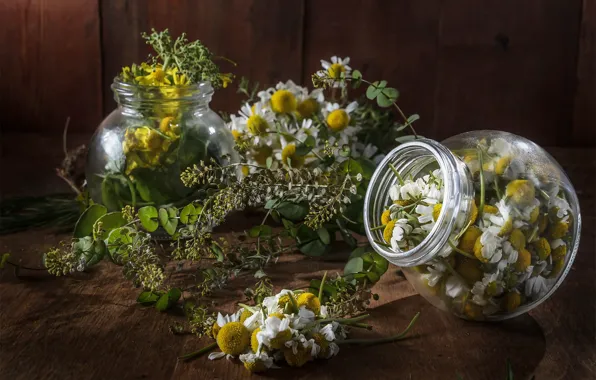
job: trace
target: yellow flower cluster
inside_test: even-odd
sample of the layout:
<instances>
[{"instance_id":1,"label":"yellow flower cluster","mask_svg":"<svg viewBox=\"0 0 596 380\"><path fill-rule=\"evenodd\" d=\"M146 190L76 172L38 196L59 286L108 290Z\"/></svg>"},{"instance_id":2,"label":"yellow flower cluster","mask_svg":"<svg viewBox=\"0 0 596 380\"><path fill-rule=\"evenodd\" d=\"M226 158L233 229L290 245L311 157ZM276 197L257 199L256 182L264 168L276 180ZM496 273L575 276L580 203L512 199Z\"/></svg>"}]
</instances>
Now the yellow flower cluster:
<instances>
[{"instance_id":1,"label":"yellow flower cluster","mask_svg":"<svg viewBox=\"0 0 596 380\"><path fill-rule=\"evenodd\" d=\"M126 157L126 174L131 174L131 172L137 168L154 168L161 163L172 146L180 137L180 127L172 117L166 117L161 120L158 129L145 126L134 128L128 128L125 133L122 145L123 151ZM166 161L170 158L166 156Z\"/></svg>"}]
</instances>

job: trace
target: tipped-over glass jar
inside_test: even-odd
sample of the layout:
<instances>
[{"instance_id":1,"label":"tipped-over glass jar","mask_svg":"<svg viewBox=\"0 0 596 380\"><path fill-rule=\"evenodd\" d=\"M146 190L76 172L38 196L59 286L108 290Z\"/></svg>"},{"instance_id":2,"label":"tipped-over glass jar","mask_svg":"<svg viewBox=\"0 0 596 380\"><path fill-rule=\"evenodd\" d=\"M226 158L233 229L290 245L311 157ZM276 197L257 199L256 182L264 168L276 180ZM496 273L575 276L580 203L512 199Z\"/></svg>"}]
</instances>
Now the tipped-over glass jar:
<instances>
[{"instance_id":1,"label":"tipped-over glass jar","mask_svg":"<svg viewBox=\"0 0 596 380\"><path fill-rule=\"evenodd\" d=\"M375 250L392 263L401 267L407 278L419 293L434 305L465 319L476 320L502 320L524 313L546 300L562 282L570 269L579 245L581 219L577 196L570 181L556 161L538 145L524 138L509 133L494 131L474 131L449 138L441 143L426 138L400 145L387 155L375 171L365 198L364 219L367 236Z\"/></svg>"},{"instance_id":2,"label":"tipped-over glass jar","mask_svg":"<svg viewBox=\"0 0 596 380\"><path fill-rule=\"evenodd\" d=\"M156 206L181 203L186 197L197 196L196 189L190 189L184 186L180 177L184 170L202 161L208 164L213 160L219 164L238 161L233 139L223 120L208 107L214 90L209 82L203 82L186 86L143 86L122 82L117 76L112 86L118 107L104 119L92 138L86 168L86 176L91 198L112 210L119 210L125 205L141 206L151 204Z\"/></svg>"}]
</instances>

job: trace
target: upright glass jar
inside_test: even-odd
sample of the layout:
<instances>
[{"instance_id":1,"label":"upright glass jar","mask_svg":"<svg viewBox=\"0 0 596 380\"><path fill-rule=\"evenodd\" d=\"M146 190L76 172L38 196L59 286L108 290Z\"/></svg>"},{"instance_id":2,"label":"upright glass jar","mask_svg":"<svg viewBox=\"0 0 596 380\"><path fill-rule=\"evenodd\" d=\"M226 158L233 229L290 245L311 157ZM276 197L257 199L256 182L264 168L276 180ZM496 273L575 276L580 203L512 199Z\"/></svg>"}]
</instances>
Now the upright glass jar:
<instances>
[{"instance_id":1,"label":"upright glass jar","mask_svg":"<svg viewBox=\"0 0 596 380\"><path fill-rule=\"evenodd\" d=\"M569 271L578 249L581 223L578 200L572 184L556 161L538 145L524 138L509 133L483 130L459 134L440 143L429 139L421 139L400 145L388 154L374 172L365 198L364 219L367 236L374 249L392 263L401 267L407 279L421 295L434 305L465 319L476 320L503 320L526 312L543 302L558 288Z\"/></svg>"},{"instance_id":2,"label":"upright glass jar","mask_svg":"<svg viewBox=\"0 0 596 380\"><path fill-rule=\"evenodd\" d=\"M91 198L111 210L119 210L125 205L141 206L146 205L176 205L183 202L187 197L196 196L197 189L191 189L184 186L180 178L181 172L203 160L208 165L212 160L219 164L239 161L234 148L233 137L223 121L209 106L214 91L209 81L185 86L142 86L123 82L117 77L111 85L118 107L103 120L91 140L86 169L86 176Z\"/></svg>"}]
</instances>

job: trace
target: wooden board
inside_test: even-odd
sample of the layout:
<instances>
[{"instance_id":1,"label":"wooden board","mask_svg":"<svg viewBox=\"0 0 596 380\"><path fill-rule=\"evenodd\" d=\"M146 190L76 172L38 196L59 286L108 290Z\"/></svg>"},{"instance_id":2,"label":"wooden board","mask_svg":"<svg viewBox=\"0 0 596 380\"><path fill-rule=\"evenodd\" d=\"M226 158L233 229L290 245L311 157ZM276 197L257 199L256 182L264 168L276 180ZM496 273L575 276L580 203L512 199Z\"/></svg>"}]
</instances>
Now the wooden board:
<instances>
[{"instance_id":1,"label":"wooden board","mask_svg":"<svg viewBox=\"0 0 596 380\"><path fill-rule=\"evenodd\" d=\"M115 104L109 87L115 75L126 65L144 60L149 50L140 37L140 32L148 32L152 28L160 29L169 28L174 37L185 31L190 40L200 39L216 54L237 62L237 67L221 62L222 72L234 71L238 78L244 76L264 84L274 84L278 81L290 79L300 81L302 58L302 0L291 1L277 0L264 1L254 0L161 0L145 1L103 0L102 5L102 39L104 67L103 83L105 104L104 112L110 112ZM216 92L212 108L236 113L240 107L242 98L235 93L234 86Z\"/></svg>"},{"instance_id":2,"label":"wooden board","mask_svg":"<svg viewBox=\"0 0 596 380\"><path fill-rule=\"evenodd\" d=\"M0 129L4 132L12 131L57 134L62 133L67 117L71 117L70 132L93 131L102 119L101 78L101 64L99 34L98 0L60 0L44 1L40 0L22 1L0 1L0 38L3 53L0 65ZM27 151L27 146L22 146L23 151Z\"/></svg>"},{"instance_id":3,"label":"wooden board","mask_svg":"<svg viewBox=\"0 0 596 380\"><path fill-rule=\"evenodd\" d=\"M338 357L294 370L286 368L271 372L267 376L284 378L333 379L361 378L394 379L455 379L458 372L465 379L505 379L505 359L510 357L517 379L526 379L533 372L537 379L588 379L596 376L595 319L596 288L595 283L596 199L594 177L586 174L596 172L596 156L593 149L577 150L553 149L549 150L569 174L580 198L583 225L580 250L568 278L551 298L525 316L501 323L472 323L453 318L426 303L397 272L393 265L374 290L381 298L371 305L373 332L355 331L353 336L386 336L402 330L416 311L422 313L411 339L403 342L365 348L343 348ZM191 336L173 336L167 329L175 321L183 321L183 317L138 307L134 301L139 291L122 278L120 269L106 262L89 273L63 278L55 278L42 271L21 271L22 278L16 278L11 269L0 272L0 379L27 379L43 377L49 379L193 379L214 378L223 379L246 378L247 374L241 365L223 360L214 363L203 358L187 363L176 362L176 356L198 349L208 342ZM277 289L303 287L310 279L322 276L323 271L341 271L345 261L322 261L298 255L288 255L268 271ZM41 253L69 236L56 236L40 230L0 237L0 253L11 252L14 260L30 266L41 266ZM217 293L214 300L216 310L231 311L245 288L256 282L251 276L242 276L232 281L231 288ZM35 143L39 151L36 160L45 160L51 156L52 144ZM3 156L8 171L20 156ZM248 221L237 216L233 223L241 230ZM25 177L21 183L15 180L12 186L31 187ZM35 172L36 177L47 179L51 173ZM49 186L35 185L38 191L49 190Z\"/></svg>"}]
</instances>

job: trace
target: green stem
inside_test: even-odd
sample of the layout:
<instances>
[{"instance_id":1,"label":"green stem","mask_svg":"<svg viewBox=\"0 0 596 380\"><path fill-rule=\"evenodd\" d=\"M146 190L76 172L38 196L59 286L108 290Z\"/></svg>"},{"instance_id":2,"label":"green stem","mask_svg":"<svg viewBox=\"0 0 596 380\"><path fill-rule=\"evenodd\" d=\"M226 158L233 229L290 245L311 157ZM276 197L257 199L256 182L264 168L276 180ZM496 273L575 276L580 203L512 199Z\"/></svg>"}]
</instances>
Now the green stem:
<instances>
[{"instance_id":1,"label":"green stem","mask_svg":"<svg viewBox=\"0 0 596 380\"><path fill-rule=\"evenodd\" d=\"M132 207L134 208L136 205L136 192L133 184L129 177L125 176L124 177L127 182L131 196Z\"/></svg>"},{"instance_id":2,"label":"green stem","mask_svg":"<svg viewBox=\"0 0 596 380\"><path fill-rule=\"evenodd\" d=\"M408 325L404 331L396 335L384 338L378 339L349 339L337 342L337 344L365 345L369 345L378 344L388 343L398 341L404 339L408 333L415 324L420 315L419 311L413 318Z\"/></svg>"},{"instance_id":3,"label":"green stem","mask_svg":"<svg viewBox=\"0 0 596 380\"><path fill-rule=\"evenodd\" d=\"M201 356L217 347L217 342L214 342L209 345L197 351L187 354L178 357L179 360L188 360L196 358Z\"/></svg>"},{"instance_id":4,"label":"green stem","mask_svg":"<svg viewBox=\"0 0 596 380\"><path fill-rule=\"evenodd\" d=\"M375 240L373 240L375 243L388 248L392 248L393 247L389 244Z\"/></svg>"},{"instance_id":5,"label":"green stem","mask_svg":"<svg viewBox=\"0 0 596 380\"><path fill-rule=\"evenodd\" d=\"M478 152L478 156L480 168L480 203L478 207L478 218L481 220L483 213L485 201L485 183L484 179L483 162L482 152L479 148Z\"/></svg>"},{"instance_id":6,"label":"green stem","mask_svg":"<svg viewBox=\"0 0 596 380\"><path fill-rule=\"evenodd\" d=\"M324 290L324 286L327 275L327 271L325 271L322 279L321 282L319 290L318 297L319 301L323 300L322 299L323 294Z\"/></svg>"},{"instance_id":7,"label":"green stem","mask_svg":"<svg viewBox=\"0 0 596 380\"><path fill-rule=\"evenodd\" d=\"M387 226L385 225L379 225L381 226L377 226L370 229L372 231L380 230L385 228Z\"/></svg>"},{"instance_id":8,"label":"green stem","mask_svg":"<svg viewBox=\"0 0 596 380\"><path fill-rule=\"evenodd\" d=\"M389 163L389 166L398 179L399 183L403 186L404 185L404 181L403 179L397 170L394 166L393 164Z\"/></svg>"},{"instance_id":9,"label":"green stem","mask_svg":"<svg viewBox=\"0 0 596 380\"><path fill-rule=\"evenodd\" d=\"M336 322L342 324L349 324L359 322L371 316L369 315L371 314L364 314L362 315L357 317L349 318L338 319L334 318L329 318L316 321L318 323L323 323Z\"/></svg>"},{"instance_id":10,"label":"green stem","mask_svg":"<svg viewBox=\"0 0 596 380\"><path fill-rule=\"evenodd\" d=\"M476 259L476 257L456 247L451 240L450 238L448 241L448 243L453 250L458 253L462 255L471 259Z\"/></svg>"}]
</instances>

